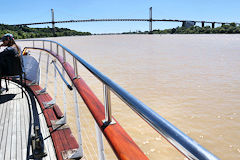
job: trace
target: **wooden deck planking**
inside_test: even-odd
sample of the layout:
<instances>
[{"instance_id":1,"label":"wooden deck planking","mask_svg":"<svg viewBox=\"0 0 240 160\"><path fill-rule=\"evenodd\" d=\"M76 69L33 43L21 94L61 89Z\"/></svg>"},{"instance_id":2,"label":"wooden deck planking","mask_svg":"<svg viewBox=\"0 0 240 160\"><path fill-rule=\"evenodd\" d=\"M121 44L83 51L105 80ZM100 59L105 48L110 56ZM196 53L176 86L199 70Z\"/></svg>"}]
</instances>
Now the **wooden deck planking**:
<instances>
[{"instance_id":1,"label":"wooden deck planking","mask_svg":"<svg viewBox=\"0 0 240 160\"><path fill-rule=\"evenodd\" d=\"M46 151L50 154L42 160L56 160L56 156L52 140L50 139L52 138L49 138L45 140L46 142L44 146ZM48 128L43 114L41 114L39 115L40 121L40 123L42 127L41 128L42 136L45 137L49 136L50 134L48 129L46 128ZM37 104L38 113L41 113L41 110L39 104Z\"/></svg>"},{"instance_id":2,"label":"wooden deck planking","mask_svg":"<svg viewBox=\"0 0 240 160\"><path fill-rule=\"evenodd\" d=\"M6 150L7 152L9 151L11 154L10 160L11 159L15 160L16 159L17 149L17 132L16 134L17 130L17 114L16 112L18 103L14 103L13 106L13 108L11 109L13 109L11 114L12 116L11 121L12 119L12 124L11 129L12 127L12 131L13 132L9 131L9 135L11 135L11 146L9 150ZM16 97L17 99L17 96Z\"/></svg>"},{"instance_id":3,"label":"wooden deck planking","mask_svg":"<svg viewBox=\"0 0 240 160\"><path fill-rule=\"evenodd\" d=\"M4 152L2 150L2 145L3 137L4 127L5 123L4 123L7 111L7 109L6 104L2 104L4 105L0 105L2 106L0 107L2 111L1 121L0 128L1 126L0 131L0 137L1 135L0 142L0 159L3 159L4 157Z\"/></svg>"},{"instance_id":4,"label":"wooden deck planking","mask_svg":"<svg viewBox=\"0 0 240 160\"><path fill-rule=\"evenodd\" d=\"M25 160L27 156L27 149L29 134L29 124L30 120L29 111L29 106L27 96L30 100L29 95L22 97L21 88L17 87L13 82L10 82L9 87L10 88L8 92L3 92L2 96L9 94L17 94L13 99L8 101L4 103L0 103L0 159L19 160ZM44 160L56 160L55 151L50 137L49 139L45 140L44 143L48 156L42 159ZM43 116L40 121L41 130L44 138L50 134L44 118ZM32 121L32 126L31 135L33 132L33 118ZM32 151L30 146L30 156ZM39 106L36 100L37 107ZM32 118L32 113L31 116Z\"/></svg>"},{"instance_id":5,"label":"wooden deck planking","mask_svg":"<svg viewBox=\"0 0 240 160\"><path fill-rule=\"evenodd\" d=\"M16 141L17 139L16 143L17 147L17 152L16 156L17 158L15 159L21 159L22 155L21 148L22 144L22 140L21 135L22 137L21 125L22 121L21 120L22 116L21 118L21 108L23 108L20 104L16 104L19 106L16 107L17 119L16 124L17 122L17 129L16 127L17 134Z\"/></svg>"},{"instance_id":6,"label":"wooden deck planking","mask_svg":"<svg viewBox=\"0 0 240 160\"><path fill-rule=\"evenodd\" d=\"M22 144L22 159L26 159L27 155L27 146L28 148L27 143L28 143L29 125L30 121L29 114L29 108L27 107L19 107L22 108L21 119L21 126L23 126L24 130L23 128L21 132ZM28 106L28 102L26 101L24 106Z\"/></svg>"},{"instance_id":7,"label":"wooden deck planking","mask_svg":"<svg viewBox=\"0 0 240 160\"><path fill-rule=\"evenodd\" d=\"M6 106L6 110L4 122L3 122L4 124L2 136L1 147L0 151L1 151L3 155L2 158L3 159L5 159L5 153L7 141L7 137L8 133L7 135L9 123L9 118L10 108L12 107L10 103L8 104L11 106Z\"/></svg>"},{"instance_id":8,"label":"wooden deck planking","mask_svg":"<svg viewBox=\"0 0 240 160\"><path fill-rule=\"evenodd\" d=\"M27 152L27 144L26 146L27 142L27 134L25 129L24 129L20 131L21 135L21 143L22 141L21 145L22 151L21 158L23 159L25 158L26 160ZM26 114L27 112L25 110L26 107L20 107L20 123L21 121L20 126L20 128L28 128L24 126L27 126L26 123L27 120L25 120L26 116L25 112Z\"/></svg>"},{"instance_id":9,"label":"wooden deck planking","mask_svg":"<svg viewBox=\"0 0 240 160\"><path fill-rule=\"evenodd\" d=\"M13 118L14 108L14 104L13 102L15 101L10 101L8 108L9 108L8 121L8 127L3 129L6 129L6 135L3 136L8 138L6 138L6 144L2 144L5 145L5 154L4 159L11 159L11 150L12 150L13 153L16 151L11 149L11 148L12 142L12 134L14 134L14 131L12 131L13 127L13 123L14 125L13 120L14 122Z\"/></svg>"}]
</instances>

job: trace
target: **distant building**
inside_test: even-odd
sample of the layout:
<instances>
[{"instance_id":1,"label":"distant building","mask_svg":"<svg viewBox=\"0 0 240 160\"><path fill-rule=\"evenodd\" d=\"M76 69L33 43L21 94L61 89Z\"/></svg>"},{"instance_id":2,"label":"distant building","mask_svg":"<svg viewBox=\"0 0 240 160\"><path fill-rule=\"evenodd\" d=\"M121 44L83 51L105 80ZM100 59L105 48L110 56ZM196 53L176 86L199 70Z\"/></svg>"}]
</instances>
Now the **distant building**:
<instances>
[{"instance_id":1,"label":"distant building","mask_svg":"<svg viewBox=\"0 0 240 160\"><path fill-rule=\"evenodd\" d=\"M182 25L182 27L190 28L191 27L195 25L197 23L193 21L184 21Z\"/></svg>"}]
</instances>

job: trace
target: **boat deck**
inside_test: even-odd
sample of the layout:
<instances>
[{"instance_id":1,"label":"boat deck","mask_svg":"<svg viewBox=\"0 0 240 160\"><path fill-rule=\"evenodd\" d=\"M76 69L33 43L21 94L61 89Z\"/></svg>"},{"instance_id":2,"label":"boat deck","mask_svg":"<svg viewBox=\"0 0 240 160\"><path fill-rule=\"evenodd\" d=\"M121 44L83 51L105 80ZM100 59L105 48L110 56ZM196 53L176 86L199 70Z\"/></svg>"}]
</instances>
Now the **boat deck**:
<instances>
[{"instance_id":1,"label":"boat deck","mask_svg":"<svg viewBox=\"0 0 240 160\"><path fill-rule=\"evenodd\" d=\"M24 160L29 159L29 156L32 155L31 137L34 133L34 125L39 124L43 139L44 138L50 136L49 130L46 124L43 114L40 114L41 111L39 105L36 101L33 95L29 90L23 89L23 98L22 93L21 86L16 83L9 81L9 92L4 91L0 96L0 159L4 159L8 160L12 159L17 160ZM57 159L51 138L47 138L44 142L44 149L47 154L48 155L42 159L51 160Z\"/></svg>"}]
</instances>

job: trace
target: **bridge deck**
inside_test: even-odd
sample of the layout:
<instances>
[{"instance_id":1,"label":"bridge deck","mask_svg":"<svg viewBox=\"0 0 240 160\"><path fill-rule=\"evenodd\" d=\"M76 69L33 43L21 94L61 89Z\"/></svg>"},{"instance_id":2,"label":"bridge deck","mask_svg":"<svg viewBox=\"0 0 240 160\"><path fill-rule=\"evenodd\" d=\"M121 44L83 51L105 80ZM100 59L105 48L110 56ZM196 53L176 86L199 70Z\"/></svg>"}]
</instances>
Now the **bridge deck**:
<instances>
[{"instance_id":1,"label":"bridge deck","mask_svg":"<svg viewBox=\"0 0 240 160\"><path fill-rule=\"evenodd\" d=\"M15 83L10 81L9 84L9 92L4 91L0 96L0 159L7 159L26 160L28 156L32 154L32 148L30 144L31 136L33 133L34 119L33 115L38 115L40 110L38 103L36 103L35 99L31 93L24 89L24 94L22 98L22 93L21 89L19 85ZM42 159L51 160L57 159L56 158L55 152L51 138L44 141L45 151L48 155ZM43 137L48 137L49 133L45 120L42 114L40 114L39 119L40 126ZM33 109L35 105L37 108ZM38 113L33 113L37 111Z\"/></svg>"}]
</instances>

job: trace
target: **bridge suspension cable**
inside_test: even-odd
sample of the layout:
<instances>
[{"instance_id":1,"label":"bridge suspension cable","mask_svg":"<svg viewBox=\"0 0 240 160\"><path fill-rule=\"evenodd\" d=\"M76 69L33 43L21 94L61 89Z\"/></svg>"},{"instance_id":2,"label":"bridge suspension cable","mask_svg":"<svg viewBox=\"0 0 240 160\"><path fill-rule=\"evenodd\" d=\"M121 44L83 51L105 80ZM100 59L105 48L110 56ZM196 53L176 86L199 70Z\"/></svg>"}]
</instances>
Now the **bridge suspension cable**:
<instances>
[{"instance_id":1,"label":"bridge suspension cable","mask_svg":"<svg viewBox=\"0 0 240 160\"><path fill-rule=\"evenodd\" d=\"M159 21L166 22L185 22L187 21L199 23L207 23L224 24L231 24L231 22L219 22L207 21L203 21L187 20L180 20L164 19L87 19L83 20L73 20L59 21L55 21L39 22L32 23L16 24L12 24L16 26L20 26L37 25L42 24L63 23L67 23L84 22L100 22L107 21L105 22L110 21L147 21L145 22L153 21L157 22L157 21L161 22ZM240 24L240 23L234 23L238 25Z\"/></svg>"},{"instance_id":2,"label":"bridge suspension cable","mask_svg":"<svg viewBox=\"0 0 240 160\"><path fill-rule=\"evenodd\" d=\"M232 24L229 22L222 22L204 21L186 20L162 19L152 19L152 7L150 7L149 10L149 19L93 19L77 20L73 20L55 21L54 18L54 13L53 9L51 9L52 17L52 21L42 22L29 23L21 24L14 24L14 26L26 26L33 25L48 24L52 24L52 28L53 36L56 36L55 29L55 24L58 23L71 23L88 22L107 22L128 21L136 21L149 22L149 33L152 33L152 22L181 22L183 27L186 22L192 22L192 24L201 23L203 28L205 23L208 23L212 24L212 28L216 27L215 26L215 24L223 24L221 25L228 24ZM240 25L240 23L235 23L236 25Z\"/></svg>"}]
</instances>

